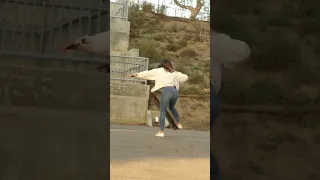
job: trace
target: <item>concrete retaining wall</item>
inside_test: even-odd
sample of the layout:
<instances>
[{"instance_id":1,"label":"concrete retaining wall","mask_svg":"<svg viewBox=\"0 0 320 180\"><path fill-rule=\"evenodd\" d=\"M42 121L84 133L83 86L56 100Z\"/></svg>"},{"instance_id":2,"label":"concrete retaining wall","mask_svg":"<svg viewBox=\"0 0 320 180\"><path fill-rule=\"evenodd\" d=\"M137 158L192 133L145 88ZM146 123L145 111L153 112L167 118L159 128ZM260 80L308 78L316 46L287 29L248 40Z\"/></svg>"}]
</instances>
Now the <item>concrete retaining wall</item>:
<instances>
[{"instance_id":1,"label":"concrete retaining wall","mask_svg":"<svg viewBox=\"0 0 320 180\"><path fill-rule=\"evenodd\" d=\"M129 84L115 83L111 82L110 85L110 121L113 123L136 124L145 124L147 120L148 101L149 95L149 85L133 84Z\"/></svg>"},{"instance_id":2,"label":"concrete retaining wall","mask_svg":"<svg viewBox=\"0 0 320 180\"><path fill-rule=\"evenodd\" d=\"M55 56L53 56L35 55L34 57L27 55L14 55L16 56L10 55L1 55L0 61L0 65L15 65L29 67L34 68L32 67L45 68L51 68L67 70L83 72L97 72L97 66L104 64L102 62L100 63L90 62L90 59L82 58L83 59L88 61L86 62L73 61L69 61L67 57L59 57L55 58ZM58 59L56 58L60 58L60 60ZM107 62L107 60L104 61Z\"/></svg>"},{"instance_id":3,"label":"concrete retaining wall","mask_svg":"<svg viewBox=\"0 0 320 180\"><path fill-rule=\"evenodd\" d=\"M103 73L87 73L64 70L45 68L36 68L20 66L8 66L0 65L0 105L24 106L54 109L76 110L100 112L106 112L109 108L109 77Z\"/></svg>"},{"instance_id":4,"label":"concrete retaining wall","mask_svg":"<svg viewBox=\"0 0 320 180\"><path fill-rule=\"evenodd\" d=\"M130 26L130 22L128 21L124 21L117 19L110 19L110 47L111 51L117 51L124 52L128 51L129 45Z\"/></svg>"}]
</instances>

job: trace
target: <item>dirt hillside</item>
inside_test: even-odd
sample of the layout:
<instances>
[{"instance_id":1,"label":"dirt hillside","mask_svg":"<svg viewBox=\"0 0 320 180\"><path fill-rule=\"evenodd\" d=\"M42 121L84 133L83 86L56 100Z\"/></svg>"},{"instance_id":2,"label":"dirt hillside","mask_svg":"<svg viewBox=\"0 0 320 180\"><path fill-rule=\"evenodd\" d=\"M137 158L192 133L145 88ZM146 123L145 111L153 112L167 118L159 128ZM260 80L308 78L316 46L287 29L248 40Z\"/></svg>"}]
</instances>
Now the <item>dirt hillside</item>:
<instances>
[{"instance_id":1,"label":"dirt hillside","mask_svg":"<svg viewBox=\"0 0 320 180\"><path fill-rule=\"evenodd\" d=\"M189 79L187 83L181 84L180 91L181 97L177 106L182 120L183 120L185 128L189 129L204 130L209 130L209 92L210 88L209 84L210 60L210 40L209 35L210 27L209 22L202 22L198 21L194 22L190 22L188 19L168 17L153 12L139 11L131 9L129 17L130 17L131 28L130 37L130 47L140 49L140 56L151 58L150 59L150 68L156 67L161 59L167 58L173 62L176 69L189 75ZM192 97L193 98L185 97L183 95L202 96L198 98Z\"/></svg>"}]
</instances>

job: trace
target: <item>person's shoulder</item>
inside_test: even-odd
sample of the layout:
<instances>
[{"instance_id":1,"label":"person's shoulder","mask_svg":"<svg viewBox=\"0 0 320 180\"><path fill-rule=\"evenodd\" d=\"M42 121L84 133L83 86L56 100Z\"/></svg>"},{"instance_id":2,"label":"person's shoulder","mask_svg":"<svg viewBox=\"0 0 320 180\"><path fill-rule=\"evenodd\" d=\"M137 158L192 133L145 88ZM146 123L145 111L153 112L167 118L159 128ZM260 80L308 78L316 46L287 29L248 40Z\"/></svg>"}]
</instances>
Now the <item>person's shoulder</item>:
<instances>
[{"instance_id":1,"label":"person's shoulder","mask_svg":"<svg viewBox=\"0 0 320 180\"><path fill-rule=\"evenodd\" d=\"M177 76L180 76L185 74L179 71L174 71L173 74Z\"/></svg>"},{"instance_id":2,"label":"person's shoulder","mask_svg":"<svg viewBox=\"0 0 320 180\"><path fill-rule=\"evenodd\" d=\"M156 68L149 70L149 71L153 73L158 73L156 74L164 72L164 69L162 68Z\"/></svg>"},{"instance_id":3,"label":"person's shoulder","mask_svg":"<svg viewBox=\"0 0 320 180\"><path fill-rule=\"evenodd\" d=\"M158 72L164 72L166 70L162 67L158 68L153 69Z\"/></svg>"}]
</instances>

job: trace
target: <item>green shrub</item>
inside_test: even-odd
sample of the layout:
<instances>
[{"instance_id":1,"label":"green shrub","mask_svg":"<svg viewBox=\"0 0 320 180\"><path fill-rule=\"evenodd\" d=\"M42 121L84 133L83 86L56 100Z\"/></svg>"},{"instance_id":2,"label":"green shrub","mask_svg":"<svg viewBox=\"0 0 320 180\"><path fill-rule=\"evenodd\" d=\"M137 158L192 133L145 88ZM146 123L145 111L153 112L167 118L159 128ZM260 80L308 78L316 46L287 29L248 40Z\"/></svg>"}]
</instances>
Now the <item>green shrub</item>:
<instances>
[{"instance_id":1,"label":"green shrub","mask_svg":"<svg viewBox=\"0 0 320 180\"><path fill-rule=\"evenodd\" d=\"M145 41L137 47L140 51L140 56L149 58L149 63L153 63L158 62L162 59L161 52L160 50L159 52L159 45L157 43L153 43L149 41Z\"/></svg>"}]
</instances>

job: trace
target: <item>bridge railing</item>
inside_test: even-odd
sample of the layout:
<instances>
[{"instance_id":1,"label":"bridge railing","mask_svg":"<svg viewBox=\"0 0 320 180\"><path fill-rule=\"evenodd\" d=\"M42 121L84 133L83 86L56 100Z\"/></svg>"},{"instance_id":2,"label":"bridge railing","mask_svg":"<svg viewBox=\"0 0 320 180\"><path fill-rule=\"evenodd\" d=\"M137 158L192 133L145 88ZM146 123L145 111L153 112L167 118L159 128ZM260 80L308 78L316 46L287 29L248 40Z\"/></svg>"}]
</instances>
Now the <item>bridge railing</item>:
<instances>
[{"instance_id":1,"label":"bridge railing","mask_svg":"<svg viewBox=\"0 0 320 180\"><path fill-rule=\"evenodd\" d=\"M104 4L95 1L89 4L85 1L81 1L68 3L61 0L55 2L51 0L45 1L33 0L35 1L25 0L0 0L0 52L19 52L41 54L54 54L63 56L59 48L60 46L84 35L91 35L109 30L109 23L108 19L109 13L109 9L106 9ZM68 55L76 56L78 55L82 57L87 55L79 53L68 53Z\"/></svg>"},{"instance_id":2,"label":"bridge railing","mask_svg":"<svg viewBox=\"0 0 320 180\"><path fill-rule=\"evenodd\" d=\"M127 0L111 0L110 3L110 18L117 18L126 21L128 21L128 15L129 5L129 1Z\"/></svg>"},{"instance_id":3,"label":"bridge railing","mask_svg":"<svg viewBox=\"0 0 320 180\"><path fill-rule=\"evenodd\" d=\"M134 83L145 84L148 82L145 80L143 80L135 78L129 78L130 75L139 72L143 71L148 70L149 59L144 57L123 56L111 55L110 58L110 80L114 82L127 83Z\"/></svg>"}]
</instances>

